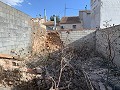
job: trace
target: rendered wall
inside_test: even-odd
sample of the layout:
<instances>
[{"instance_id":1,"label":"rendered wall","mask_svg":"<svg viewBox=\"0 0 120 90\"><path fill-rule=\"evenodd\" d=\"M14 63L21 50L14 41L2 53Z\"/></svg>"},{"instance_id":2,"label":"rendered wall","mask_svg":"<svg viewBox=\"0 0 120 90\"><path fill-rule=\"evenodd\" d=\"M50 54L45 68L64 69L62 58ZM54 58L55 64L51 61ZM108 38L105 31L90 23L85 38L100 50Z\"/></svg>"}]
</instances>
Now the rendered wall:
<instances>
[{"instance_id":1,"label":"rendered wall","mask_svg":"<svg viewBox=\"0 0 120 90\"><path fill-rule=\"evenodd\" d=\"M120 66L120 26L113 26L115 27L106 28L108 29L97 30L96 33L96 50L100 53L107 58L109 55L112 57L114 62L119 66ZM110 47L111 53L110 55L109 47Z\"/></svg>"},{"instance_id":2,"label":"rendered wall","mask_svg":"<svg viewBox=\"0 0 120 90\"><path fill-rule=\"evenodd\" d=\"M101 1L99 0L92 0L91 3L91 10L92 8L91 15L91 28L94 29L95 29L100 27L100 23L101 13L100 14Z\"/></svg>"},{"instance_id":3,"label":"rendered wall","mask_svg":"<svg viewBox=\"0 0 120 90\"><path fill-rule=\"evenodd\" d=\"M83 28L86 29L91 29L91 11L90 11L84 10L86 11L79 11L79 15L81 22L82 20Z\"/></svg>"},{"instance_id":4,"label":"rendered wall","mask_svg":"<svg viewBox=\"0 0 120 90\"><path fill-rule=\"evenodd\" d=\"M31 45L31 27L29 22L31 17L27 15L20 11L16 10L16 9L5 4L1 2L0 3L0 53L7 54L11 54L11 50L14 54L15 51L16 54L20 54L22 52L23 54L27 54L29 52Z\"/></svg>"},{"instance_id":5,"label":"rendered wall","mask_svg":"<svg viewBox=\"0 0 120 90\"><path fill-rule=\"evenodd\" d=\"M63 26L65 30L66 30L70 29L68 30L73 29L73 25L76 25L76 30L80 30L84 28L83 27L81 23L76 23L78 24L60 24L60 26Z\"/></svg>"},{"instance_id":6,"label":"rendered wall","mask_svg":"<svg viewBox=\"0 0 120 90\"><path fill-rule=\"evenodd\" d=\"M114 25L112 24L117 25L119 25L120 23L120 16L119 18L120 14L120 10L119 12L120 8L120 0L91 0L91 7L92 11L91 16L91 26L92 30L94 28L102 28L102 29L107 27L104 26L108 25L106 26L109 27Z\"/></svg>"},{"instance_id":7,"label":"rendered wall","mask_svg":"<svg viewBox=\"0 0 120 90\"><path fill-rule=\"evenodd\" d=\"M101 28L105 28L104 24L106 24L105 21L108 21L108 25L109 23L108 27L109 25L113 26L113 23L115 25L119 25L120 23L120 0L101 0L101 12L100 10L101 15L100 26Z\"/></svg>"}]
</instances>

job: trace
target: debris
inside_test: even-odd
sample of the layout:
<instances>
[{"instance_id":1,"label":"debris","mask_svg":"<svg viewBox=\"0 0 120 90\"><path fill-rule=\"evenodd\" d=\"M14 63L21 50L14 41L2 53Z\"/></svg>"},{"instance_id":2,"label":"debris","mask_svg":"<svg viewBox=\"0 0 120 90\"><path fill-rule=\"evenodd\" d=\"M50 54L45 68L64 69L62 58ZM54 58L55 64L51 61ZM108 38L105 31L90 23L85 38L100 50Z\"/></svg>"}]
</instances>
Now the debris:
<instances>
[{"instance_id":1,"label":"debris","mask_svg":"<svg viewBox=\"0 0 120 90\"><path fill-rule=\"evenodd\" d=\"M0 58L9 59L13 59L13 56L6 54L0 54Z\"/></svg>"}]
</instances>

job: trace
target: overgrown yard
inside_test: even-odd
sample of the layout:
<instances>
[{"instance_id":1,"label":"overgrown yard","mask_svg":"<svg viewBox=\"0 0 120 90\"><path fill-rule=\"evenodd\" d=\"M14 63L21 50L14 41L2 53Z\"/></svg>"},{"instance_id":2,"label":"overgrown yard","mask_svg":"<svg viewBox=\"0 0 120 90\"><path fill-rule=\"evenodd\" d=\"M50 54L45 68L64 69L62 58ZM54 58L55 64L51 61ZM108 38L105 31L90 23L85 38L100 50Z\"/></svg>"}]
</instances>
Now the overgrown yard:
<instances>
[{"instance_id":1,"label":"overgrown yard","mask_svg":"<svg viewBox=\"0 0 120 90\"><path fill-rule=\"evenodd\" d=\"M6 89L12 88L12 90L120 90L120 73L119 69L116 65L109 63L109 61L99 54L93 49L88 48L88 45L84 44L80 47L75 48L74 46L65 46L65 47L60 44L62 44L59 38L56 33L50 34L50 32L45 40L47 40L50 42L44 42L46 43L44 49L45 54L41 53L40 52L29 57L26 57L26 59L15 60L13 59L1 59L0 74L0 88L8 88ZM57 36L57 41L56 41L54 37L54 41L51 41L53 37L52 36L53 34L56 38ZM56 42L60 42L58 43L56 45ZM109 74L108 71L108 67L109 69ZM56 47L53 46L57 45L56 46ZM55 48L50 48L53 47Z\"/></svg>"}]
</instances>

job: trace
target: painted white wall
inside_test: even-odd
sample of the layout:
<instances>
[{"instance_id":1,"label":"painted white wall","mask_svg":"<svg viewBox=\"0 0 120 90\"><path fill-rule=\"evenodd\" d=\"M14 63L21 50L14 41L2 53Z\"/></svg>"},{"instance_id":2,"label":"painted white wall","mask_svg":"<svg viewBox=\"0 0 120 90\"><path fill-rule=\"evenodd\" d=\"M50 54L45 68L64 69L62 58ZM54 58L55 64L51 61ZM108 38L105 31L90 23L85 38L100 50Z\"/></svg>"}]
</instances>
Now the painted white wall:
<instances>
[{"instance_id":1,"label":"painted white wall","mask_svg":"<svg viewBox=\"0 0 120 90\"><path fill-rule=\"evenodd\" d=\"M82 24L80 23L76 23L78 24L60 24L60 28L62 26L65 28L63 29L70 30L68 29L78 30L82 30L83 28ZM73 29L73 25L76 25L76 29Z\"/></svg>"},{"instance_id":2,"label":"painted white wall","mask_svg":"<svg viewBox=\"0 0 120 90\"><path fill-rule=\"evenodd\" d=\"M102 28L104 28L104 25L102 25L106 23L103 21L110 21L108 22L109 24L109 25L113 26L113 24L118 25L120 24L120 0L101 0L101 12L100 10L101 15L100 26Z\"/></svg>"},{"instance_id":3,"label":"painted white wall","mask_svg":"<svg viewBox=\"0 0 120 90\"><path fill-rule=\"evenodd\" d=\"M101 1L99 0L91 0L91 10L92 8L91 15L91 28L94 29L101 27L100 26L100 13L101 15L100 10Z\"/></svg>"},{"instance_id":4,"label":"painted white wall","mask_svg":"<svg viewBox=\"0 0 120 90\"><path fill-rule=\"evenodd\" d=\"M91 18L92 19L91 22L91 28L97 28L95 27L105 28L105 23L106 25L105 21L108 21L109 27L114 25L119 25L120 23L120 0L91 0L91 7L92 11Z\"/></svg>"}]
</instances>

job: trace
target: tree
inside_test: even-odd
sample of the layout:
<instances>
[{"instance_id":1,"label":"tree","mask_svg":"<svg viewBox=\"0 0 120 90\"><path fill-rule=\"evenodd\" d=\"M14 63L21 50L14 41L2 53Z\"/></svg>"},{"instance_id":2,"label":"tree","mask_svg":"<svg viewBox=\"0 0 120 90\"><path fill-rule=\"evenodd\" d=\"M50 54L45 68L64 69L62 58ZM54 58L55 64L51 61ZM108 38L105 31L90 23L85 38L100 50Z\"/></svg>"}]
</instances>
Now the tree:
<instances>
[{"instance_id":1,"label":"tree","mask_svg":"<svg viewBox=\"0 0 120 90\"><path fill-rule=\"evenodd\" d=\"M56 21L59 22L60 21L60 17L55 15L54 15L50 17L50 21L54 21L54 17L56 17Z\"/></svg>"}]
</instances>

